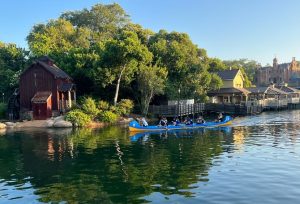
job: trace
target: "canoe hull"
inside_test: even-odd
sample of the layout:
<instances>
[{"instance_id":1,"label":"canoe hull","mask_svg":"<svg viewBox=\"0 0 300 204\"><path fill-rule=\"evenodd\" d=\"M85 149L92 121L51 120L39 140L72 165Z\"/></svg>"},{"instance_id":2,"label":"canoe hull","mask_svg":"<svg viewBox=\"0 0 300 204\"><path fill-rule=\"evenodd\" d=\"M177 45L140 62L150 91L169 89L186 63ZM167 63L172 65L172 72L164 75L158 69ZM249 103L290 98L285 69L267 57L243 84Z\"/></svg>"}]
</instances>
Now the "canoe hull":
<instances>
[{"instance_id":1,"label":"canoe hull","mask_svg":"<svg viewBox=\"0 0 300 204\"><path fill-rule=\"evenodd\" d=\"M146 126L148 127L141 126L135 121L131 122L129 125L129 131L132 132L137 132L156 131L163 131L176 130L187 129L206 128L211 128L218 127L227 126L232 124L232 118L228 116L227 115L224 122L209 122L202 124L184 125L176 126L172 125L166 126L168 127L154 126Z\"/></svg>"}]
</instances>

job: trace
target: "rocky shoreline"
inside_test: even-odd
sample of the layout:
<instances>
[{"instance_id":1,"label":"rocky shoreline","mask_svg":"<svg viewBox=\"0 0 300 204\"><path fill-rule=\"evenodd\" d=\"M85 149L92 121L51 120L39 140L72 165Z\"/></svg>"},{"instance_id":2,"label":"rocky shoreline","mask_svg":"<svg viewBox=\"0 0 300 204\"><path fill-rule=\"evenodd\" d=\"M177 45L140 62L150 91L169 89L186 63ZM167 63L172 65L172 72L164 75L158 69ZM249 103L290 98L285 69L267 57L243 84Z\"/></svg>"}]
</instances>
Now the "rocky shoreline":
<instances>
[{"instance_id":1,"label":"rocky shoreline","mask_svg":"<svg viewBox=\"0 0 300 204\"><path fill-rule=\"evenodd\" d=\"M14 129L33 128L71 128L75 126L71 123L72 122L66 121L64 116L60 116L58 117L53 118L46 120L35 120L31 121L13 122L0 122L0 131L4 131L7 129ZM86 127L89 128L101 128L110 124L99 122L92 122ZM129 123L132 119L133 118L120 118L122 119L117 122L117 124L125 124Z\"/></svg>"}]
</instances>

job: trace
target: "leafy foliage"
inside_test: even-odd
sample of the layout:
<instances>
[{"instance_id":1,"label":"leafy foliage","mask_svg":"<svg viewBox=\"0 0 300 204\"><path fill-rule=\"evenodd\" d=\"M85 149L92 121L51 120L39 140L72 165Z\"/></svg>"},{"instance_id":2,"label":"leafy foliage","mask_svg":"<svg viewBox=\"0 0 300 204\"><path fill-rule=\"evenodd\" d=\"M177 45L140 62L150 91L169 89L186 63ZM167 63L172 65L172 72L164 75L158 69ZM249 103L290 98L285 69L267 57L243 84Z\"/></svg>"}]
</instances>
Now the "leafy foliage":
<instances>
[{"instance_id":1,"label":"leafy foliage","mask_svg":"<svg viewBox=\"0 0 300 204\"><path fill-rule=\"evenodd\" d=\"M167 78L168 73L166 68L155 66L148 66L142 65L139 70L137 78L137 90L139 94L138 100L140 105L141 111L142 114L147 115L148 111L148 108L151 101L154 96L155 95L164 93L165 86L165 82Z\"/></svg>"},{"instance_id":2,"label":"leafy foliage","mask_svg":"<svg viewBox=\"0 0 300 204\"><path fill-rule=\"evenodd\" d=\"M17 47L15 44L7 44L0 42L0 93L2 98L2 92L6 98L10 96L14 90L18 85L19 77L21 73L27 65L28 61L26 58L28 57L29 52L25 51L25 49Z\"/></svg>"},{"instance_id":3,"label":"leafy foliage","mask_svg":"<svg viewBox=\"0 0 300 204\"><path fill-rule=\"evenodd\" d=\"M119 113L121 115L126 115L130 114L134 106L134 104L132 100L128 99L123 99L117 104L116 109L117 107L117 113Z\"/></svg>"},{"instance_id":4,"label":"leafy foliage","mask_svg":"<svg viewBox=\"0 0 300 204\"><path fill-rule=\"evenodd\" d=\"M96 103L94 99L90 97L87 97L86 99L85 97L82 103L82 109L84 113L85 113L92 117L90 118L95 118L96 116L99 112L98 107L97 109Z\"/></svg>"},{"instance_id":5,"label":"leafy foliage","mask_svg":"<svg viewBox=\"0 0 300 204\"><path fill-rule=\"evenodd\" d=\"M73 110L67 113L66 118L66 120L71 122L74 126L77 126L82 127L88 125L91 121L91 120L90 116L85 113L82 111L78 109L74 109L76 110Z\"/></svg>"},{"instance_id":6,"label":"leafy foliage","mask_svg":"<svg viewBox=\"0 0 300 204\"><path fill-rule=\"evenodd\" d=\"M101 100L97 103L97 107L99 111L106 111L110 109L110 104L108 102Z\"/></svg>"},{"instance_id":7,"label":"leafy foliage","mask_svg":"<svg viewBox=\"0 0 300 204\"><path fill-rule=\"evenodd\" d=\"M97 4L93 6L90 10L86 9L79 11L72 11L66 12L61 15L61 18L71 22L74 26L87 28L94 32L94 37L93 35L94 40L98 40L104 37L113 37L117 30L123 27L130 22L129 16L123 9L119 4L113 3L115 4L102 5L104 4Z\"/></svg>"},{"instance_id":8,"label":"leafy foliage","mask_svg":"<svg viewBox=\"0 0 300 204\"><path fill-rule=\"evenodd\" d=\"M109 123L113 123L117 121L118 117L119 116L115 113L111 111L102 111L104 112L100 112L99 117L98 117L100 121Z\"/></svg>"}]
</instances>

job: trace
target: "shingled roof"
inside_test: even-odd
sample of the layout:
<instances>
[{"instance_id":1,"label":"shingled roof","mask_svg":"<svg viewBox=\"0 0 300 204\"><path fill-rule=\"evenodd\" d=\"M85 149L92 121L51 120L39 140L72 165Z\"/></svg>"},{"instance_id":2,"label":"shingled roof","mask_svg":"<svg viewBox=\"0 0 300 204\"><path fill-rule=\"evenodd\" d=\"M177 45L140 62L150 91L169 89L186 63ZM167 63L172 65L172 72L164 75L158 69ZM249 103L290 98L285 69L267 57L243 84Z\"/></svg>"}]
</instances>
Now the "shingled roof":
<instances>
[{"instance_id":1,"label":"shingled roof","mask_svg":"<svg viewBox=\"0 0 300 204\"><path fill-rule=\"evenodd\" d=\"M253 94L261 94L278 95L284 95L288 94L288 93L284 91L274 87L268 86L270 87L255 87L245 88Z\"/></svg>"},{"instance_id":2,"label":"shingled roof","mask_svg":"<svg viewBox=\"0 0 300 204\"><path fill-rule=\"evenodd\" d=\"M247 95L251 92L250 91L244 88L237 88L231 87L233 88L222 88L218 90L210 91L208 93L209 96L212 96L222 94L240 94Z\"/></svg>"},{"instance_id":3,"label":"shingled roof","mask_svg":"<svg viewBox=\"0 0 300 204\"><path fill-rule=\"evenodd\" d=\"M233 80L236 76L239 71L238 69L231 69L233 70L228 70L220 71L216 73L222 80Z\"/></svg>"},{"instance_id":4,"label":"shingled roof","mask_svg":"<svg viewBox=\"0 0 300 204\"><path fill-rule=\"evenodd\" d=\"M52 59L47 56L40 57L42 58L37 59L37 64L40 64L42 66L52 74L53 74L55 78L71 79L69 78L72 78L61 69L54 64Z\"/></svg>"},{"instance_id":5,"label":"shingled roof","mask_svg":"<svg viewBox=\"0 0 300 204\"><path fill-rule=\"evenodd\" d=\"M49 98L51 97L52 93L53 92L47 91L43 91L41 92L37 92L31 100L34 103L46 103Z\"/></svg>"}]
</instances>

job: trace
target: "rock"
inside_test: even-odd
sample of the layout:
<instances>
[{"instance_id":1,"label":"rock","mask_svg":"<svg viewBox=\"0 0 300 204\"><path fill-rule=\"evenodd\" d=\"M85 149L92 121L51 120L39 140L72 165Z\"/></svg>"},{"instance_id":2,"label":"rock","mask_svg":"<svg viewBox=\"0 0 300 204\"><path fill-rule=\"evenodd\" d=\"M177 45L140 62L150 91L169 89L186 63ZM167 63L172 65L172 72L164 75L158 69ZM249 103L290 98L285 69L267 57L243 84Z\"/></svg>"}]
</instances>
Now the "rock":
<instances>
[{"instance_id":1,"label":"rock","mask_svg":"<svg viewBox=\"0 0 300 204\"><path fill-rule=\"evenodd\" d=\"M5 129L6 128L6 124L2 123L0 123L0 129Z\"/></svg>"},{"instance_id":2,"label":"rock","mask_svg":"<svg viewBox=\"0 0 300 204\"><path fill-rule=\"evenodd\" d=\"M54 119L54 123L58 122L59 121L64 121L65 116L59 116L55 118Z\"/></svg>"},{"instance_id":3,"label":"rock","mask_svg":"<svg viewBox=\"0 0 300 204\"><path fill-rule=\"evenodd\" d=\"M67 121L62 120L58 120L60 121L54 122L53 127L60 128L68 128L73 127L72 123Z\"/></svg>"},{"instance_id":4,"label":"rock","mask_svg":"<svg viewBox=\"0 0 300 204\"><path fill-rule=\"evenodd\" d=\"M0 129L0 136L3 135L5 135L6 131L6 129Z\"/></svg>"},{"instance_id":5,"label":"rock","mask_svg":"<svg viewBox=\"0 0 300 204\"><path fill-rule=\"evenodd\" d=\"M54 123L54 120L47 120L46 122L46 126L49 127L53 127Z\"/></svg>"},{"instance_id":6,"label":"rock","mask_svg":"<svg viewBox=\"0 0 300 204\"><path fill-rule=\"evenodd\" d=\"M5 122L5 125L8 127L14 127L16 124L12 122Z\"/></svg>"}]
</instances>

